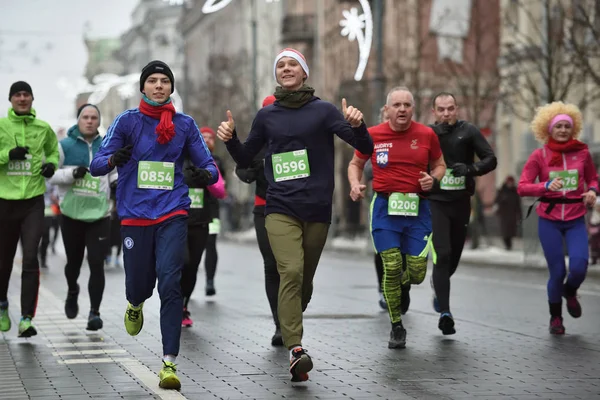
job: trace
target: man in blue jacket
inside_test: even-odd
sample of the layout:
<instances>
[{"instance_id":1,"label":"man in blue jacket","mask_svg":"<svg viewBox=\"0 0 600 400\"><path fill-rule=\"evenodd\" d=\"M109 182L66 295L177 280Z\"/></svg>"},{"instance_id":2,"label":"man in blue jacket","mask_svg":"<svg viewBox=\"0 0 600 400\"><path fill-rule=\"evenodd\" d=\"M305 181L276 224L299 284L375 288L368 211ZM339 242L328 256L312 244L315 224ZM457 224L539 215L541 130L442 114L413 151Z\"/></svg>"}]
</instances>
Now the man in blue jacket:
<instances>
[{"instance_id":1,"label":"man in blue jacket","mask_svg":"<svg viewBox=\"0 0 600 400\"><path fill-rule=\"evenodd\" d=\"M210 185L217 181L218 175L213 159L194 120L189 116L176 112L170 97L174 90L174 76L168 65L160 61L152 61L143 68L140 79L140 87L143 97L138 108L125 111L117 117L108 130L101 147L90 165L90 171L93 176L105 175L118 166L117 208L122 227L124 265L126 277L126 295L128 304L124 319L126 330L133 337L141 331L143 324L142 308L145 300L151 297L157 279L161 302L160 321L164 355L159 386L166 389L180 389L181 384L176 374L176 357L179 351L183 302L180 285L181 273L183 267L187 233L187 215L191 202L188 188L184 181L182 170L186 153L193 163L191 175L198 185Z\"/></svg>"}]
</instances>

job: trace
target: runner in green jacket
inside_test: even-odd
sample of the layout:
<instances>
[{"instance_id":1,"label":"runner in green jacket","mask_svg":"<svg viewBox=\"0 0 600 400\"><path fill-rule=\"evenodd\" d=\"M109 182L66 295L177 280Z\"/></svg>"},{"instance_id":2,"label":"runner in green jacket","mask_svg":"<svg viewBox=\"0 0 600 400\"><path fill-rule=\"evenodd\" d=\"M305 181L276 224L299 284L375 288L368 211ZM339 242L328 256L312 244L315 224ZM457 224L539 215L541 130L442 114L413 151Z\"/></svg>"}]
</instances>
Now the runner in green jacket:
<instances>
[{"instance_id":1,"label":"runner in green jacket","mask_svg":"<svg viewBox=\"0 0 600 400\"><path fill-rule=\"evenodd\" d=\"M8 112L8 117L0 119L0 226L2 226L2 240L0 240L0 331L9 331L11 324L8 309L7 293L15 255L20 237L22 243L23 251L21 286L21 319L18 332L20 337L28 337L38 334L30 321L35 315L39 286L39 266L37 252L43 231L44 219L44 200L43 195L46 189L45 178L52 177L57 166L59 157L57 138L49 124L36 118L36 111L32 108L33 96L30 84L20 81L15 83L10 87L9 98L12 106Z\"/></svg>"}]
</instances>

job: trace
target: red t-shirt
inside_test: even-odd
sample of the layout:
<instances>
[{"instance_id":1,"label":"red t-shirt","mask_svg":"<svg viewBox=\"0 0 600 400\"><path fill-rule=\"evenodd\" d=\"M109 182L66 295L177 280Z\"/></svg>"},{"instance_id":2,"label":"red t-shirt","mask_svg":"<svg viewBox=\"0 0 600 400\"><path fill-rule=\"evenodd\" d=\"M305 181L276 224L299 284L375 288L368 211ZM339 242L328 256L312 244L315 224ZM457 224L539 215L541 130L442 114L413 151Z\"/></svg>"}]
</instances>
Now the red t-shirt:
<instances>
[{"instance_id":1,"label":"red t-shirt","mask_svg":"<svg viewBox=\"0 0 600 400\"><path fill-rule=\"evenodd\" d=\"M412 121L408 130L400 132L393 131L387 122L372 127L368 129L374 144L373 154L367 155L355 151L356 156L365 160L371 158L373 170L373 191L384 193L418 193L422 192L419 184L420 172L427 172L430 162L439 159L442 155L438 138L432 129L422 124Z\"/></svg>"}]
</instances>

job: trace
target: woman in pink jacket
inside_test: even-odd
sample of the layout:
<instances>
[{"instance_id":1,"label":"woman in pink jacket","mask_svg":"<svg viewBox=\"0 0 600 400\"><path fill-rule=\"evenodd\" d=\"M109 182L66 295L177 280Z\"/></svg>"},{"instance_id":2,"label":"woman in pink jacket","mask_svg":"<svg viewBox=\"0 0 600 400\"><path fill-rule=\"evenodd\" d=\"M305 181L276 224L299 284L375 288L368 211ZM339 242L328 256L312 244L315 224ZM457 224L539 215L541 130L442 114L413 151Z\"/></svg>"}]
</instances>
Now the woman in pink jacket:
<instances>
[{"instance_id":1,"label":"woman in pink jacket","mask_svg":"<svg viewBox=\"0 0 600 400\"><path fill-rule=\"evenodd\" d=\"M548 266L550 276L547 285L550 315L550 334L565 334L562 316L562 297L565 297L569 314L574 318L580 317L582 313L581 305L577 299L577 290L585 279L588 263L588 240L585 222L586 206L590 207L595 204L598 187L598 176L590 154L587 145L577 140L582 127L582 114L576 106L559 102L554 102L538 109L531 126L534 136L544 145L531 154L524 167L518 186L518 195L540 197L536 211L539 217L538 227L539 237ZM566 270L565 259L563 252L563 239L566 243L569 259L569 273L565 283Z\"/></svg>"}]
</instances>

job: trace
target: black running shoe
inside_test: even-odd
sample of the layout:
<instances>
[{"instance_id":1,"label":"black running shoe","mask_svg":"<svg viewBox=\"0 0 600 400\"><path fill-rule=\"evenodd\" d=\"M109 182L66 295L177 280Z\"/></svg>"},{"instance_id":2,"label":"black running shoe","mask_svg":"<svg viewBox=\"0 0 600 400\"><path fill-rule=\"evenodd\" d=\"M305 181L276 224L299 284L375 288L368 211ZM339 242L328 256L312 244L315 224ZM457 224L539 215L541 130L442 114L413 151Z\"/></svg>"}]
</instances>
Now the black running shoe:
<instances>
[{"instance_id":1,"label":"black running shoe","mask_svg":"<svg viewBox=\"0 0 600 400\"><path fill-rule=\"evenodd\" d=\"M397 348L401 349L406 347L406 331L401 323L391 329L390 335L390 339L388 344L388 348L393 349L397 349Z\"/></svg>"},{"instance_id":2,"label":"black running shoe","mask_svg":"<svg viewBox=\"0 0 600 400\"><path fill-rule=\"evenodd\" d=\"M290 361L290 368L289 370L292 376L292 382L300 382L307 381L309 377L308 373L313 367L313 363L310 357L304 349L300 347L293 350L292 354L292 358Z\"/></svg>"}]
</instances>

